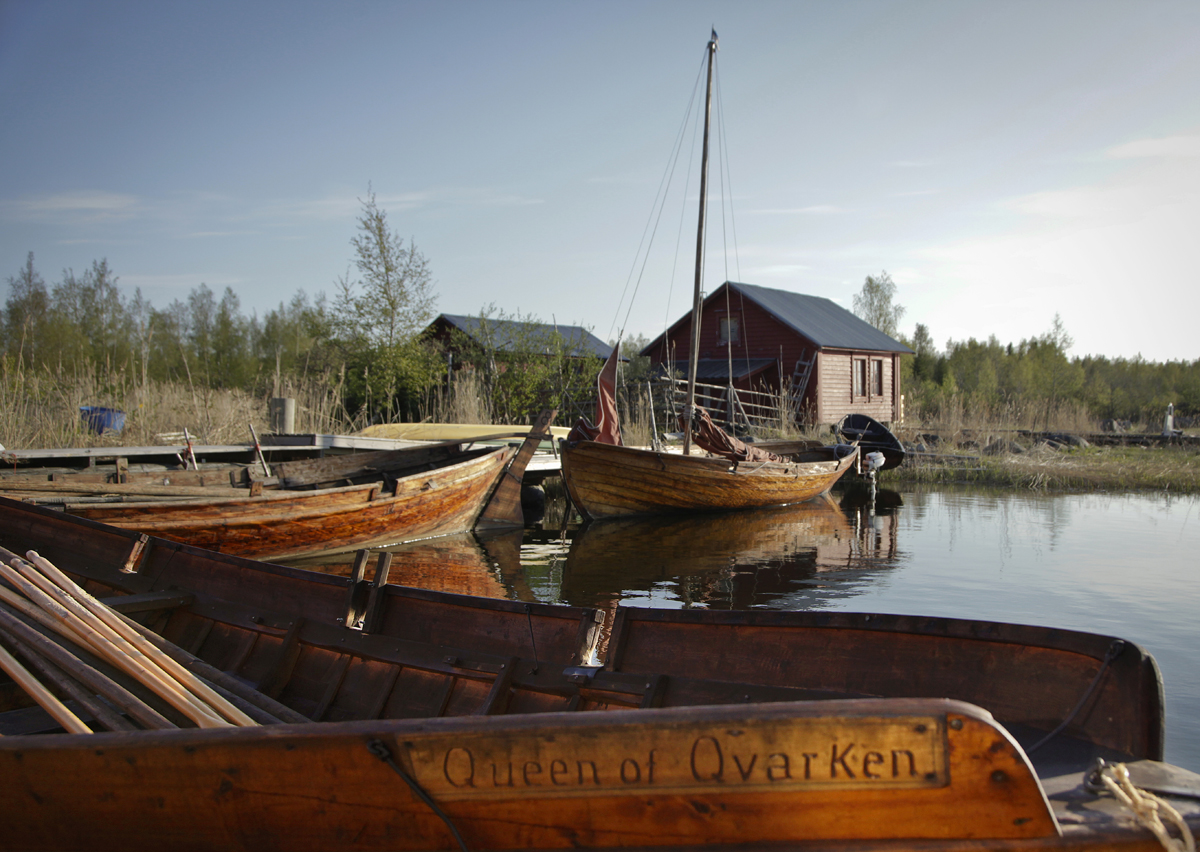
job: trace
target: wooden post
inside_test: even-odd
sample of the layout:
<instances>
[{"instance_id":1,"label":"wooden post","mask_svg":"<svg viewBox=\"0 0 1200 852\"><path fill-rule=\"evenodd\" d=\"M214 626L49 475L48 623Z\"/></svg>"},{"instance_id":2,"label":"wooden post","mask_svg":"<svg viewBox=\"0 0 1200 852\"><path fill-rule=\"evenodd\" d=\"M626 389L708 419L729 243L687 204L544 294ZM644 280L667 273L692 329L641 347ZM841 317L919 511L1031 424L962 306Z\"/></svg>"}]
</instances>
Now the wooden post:
<instances>
[{"instance_id":1,"label":"wooden post","mask_svg":"<svg viewBox=\"0 0 1200 852\"><path fill-rule=\"evenodd\" d=\"M524 525L524 518L521 506L521 485L525 469L541 441L553 438L549 428L557 414L557 410L549 409L541 412L517 453L508 466L497 485L475 526L481 529L491 529Z\"/></svg>"}]
</instances>

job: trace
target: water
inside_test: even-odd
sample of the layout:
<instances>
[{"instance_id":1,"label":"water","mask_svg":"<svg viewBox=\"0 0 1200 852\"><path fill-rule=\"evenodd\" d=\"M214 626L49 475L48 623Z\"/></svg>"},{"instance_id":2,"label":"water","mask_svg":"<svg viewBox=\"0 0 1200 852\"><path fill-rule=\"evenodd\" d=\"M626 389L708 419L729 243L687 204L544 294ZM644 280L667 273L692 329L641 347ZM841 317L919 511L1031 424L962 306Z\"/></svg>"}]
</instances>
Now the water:
<instances>
[{"instance_id":1,"label":"water","mask_svg":"<svg viewBox=\"0 0 1200 852\"><path fill-rule=\"evenodd\" d=\"M1200 498L1137 494L1082 494L1066 495L939 489L899 493L884 490L873 508L847 498L786 509L680 519L608 522L568 532L527 530L522 541L501 537L480 544L463 536L459 558L446 555L453 542L442 538L437 559L393 561L391 581L452 591L614 609L617 604L656 607L756 608L787 610L842 610L956 617L1053 626L1114 635L1139 643L1156 657L1164 676L1167 719L1166 760L1200 772L1200 668L1191 656L1200 646L1200 566Z\"/></svg>"}]
</instances>

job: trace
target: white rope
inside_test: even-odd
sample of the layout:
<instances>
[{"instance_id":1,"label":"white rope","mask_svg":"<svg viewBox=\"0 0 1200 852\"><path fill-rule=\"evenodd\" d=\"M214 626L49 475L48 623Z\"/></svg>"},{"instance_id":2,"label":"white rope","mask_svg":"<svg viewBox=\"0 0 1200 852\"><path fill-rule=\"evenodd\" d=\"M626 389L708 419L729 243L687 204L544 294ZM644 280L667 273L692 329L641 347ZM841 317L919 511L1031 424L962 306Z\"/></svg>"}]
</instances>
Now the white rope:
<instances>
[{"instance_id":1,"label":"white rope","mask_svg":"<svg viewBox=\"0 0 1200 852\"><path fill-rule=\"evenodd\" d=\"M1106 764L1099 772L1099 779L1107 790L1132 811L1137 822L1152 832L1167 852L1196 852L1195 839L1186 822L1179 812L1168 803L1152 793L1137 788L1131 781L1127 767L1123 764ZM1164 823L1162 817L1175 826L1181 837L1172 837Z\"/></svg>"}]
</instances>

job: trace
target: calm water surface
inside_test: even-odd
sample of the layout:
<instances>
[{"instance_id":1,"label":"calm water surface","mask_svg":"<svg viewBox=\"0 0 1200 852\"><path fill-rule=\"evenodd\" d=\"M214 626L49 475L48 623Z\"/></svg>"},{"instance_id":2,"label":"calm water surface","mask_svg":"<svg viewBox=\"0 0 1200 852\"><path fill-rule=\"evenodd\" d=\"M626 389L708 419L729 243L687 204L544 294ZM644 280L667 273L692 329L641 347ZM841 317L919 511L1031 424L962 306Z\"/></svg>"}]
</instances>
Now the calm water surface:
<instances>
[{"instance_id":1,"label":"calm water surface","mask_svg":"<svg viewBox=\"0 0 1200 852\"><path fill-rule=\"evenodd\" d=\"M522 538L438 540L441 551L424 560L396 558L392 582L493 596L614 609L617 604L654 607L759 608L786 610L842 610L956 617L1052 626L1114 635L1139 643L1156 657L1164 676L1167 713L1166 760L1200 772L1200 636L1196 605L1200 602L1200 498L1124 494L1051 495L942 489L899 493L883 490L873 508L844 496L799 507L668 521L608 522L568 531L528 529Z\"/></svg>"}]
</instances>

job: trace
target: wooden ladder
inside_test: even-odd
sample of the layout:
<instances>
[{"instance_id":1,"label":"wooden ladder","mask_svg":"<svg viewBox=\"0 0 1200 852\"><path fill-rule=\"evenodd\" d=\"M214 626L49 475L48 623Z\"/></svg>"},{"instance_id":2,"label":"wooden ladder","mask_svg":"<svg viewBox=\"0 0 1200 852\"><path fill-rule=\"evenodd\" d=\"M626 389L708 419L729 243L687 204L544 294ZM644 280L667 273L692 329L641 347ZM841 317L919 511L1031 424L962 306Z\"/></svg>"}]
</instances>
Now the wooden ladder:
<instances>
[{"instance_id":1,"label":"wooden ladder","mask_svg":"<svg viewBox=\"0 0 1200 852\"><path fill-rule=\"evenodd\" d=\"M815 355L806 360L802 357L796 363L791 381L791 396L793 407L798 408L802 404L815 360Z\"/></svg>"}]
</instances>

